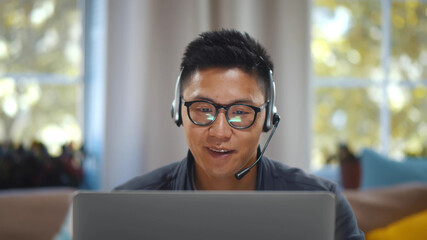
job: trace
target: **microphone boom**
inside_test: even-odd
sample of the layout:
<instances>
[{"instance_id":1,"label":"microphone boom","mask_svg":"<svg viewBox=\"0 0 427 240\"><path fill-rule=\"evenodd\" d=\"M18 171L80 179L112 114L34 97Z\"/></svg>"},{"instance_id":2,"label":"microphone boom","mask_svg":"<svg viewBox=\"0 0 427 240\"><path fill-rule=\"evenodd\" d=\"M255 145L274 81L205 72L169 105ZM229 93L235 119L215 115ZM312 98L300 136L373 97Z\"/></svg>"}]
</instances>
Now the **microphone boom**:
<instances>
[{"instance_id":1,"label":"microphone boom","mask_svg":"<svg viewBox=\"0 0 427 240\"><path fill-rule=\"evenodd\" d=\"M250 167L246 168L239 172L235 174L235 176L237 180L241 180L256 164L260 161L272 137L275 132L280 121L280 116L277 114L275 114L273 119L274 125L274 126L271 133L264 146L259 157L258 158Z\"/></svg>"}]
</instances>

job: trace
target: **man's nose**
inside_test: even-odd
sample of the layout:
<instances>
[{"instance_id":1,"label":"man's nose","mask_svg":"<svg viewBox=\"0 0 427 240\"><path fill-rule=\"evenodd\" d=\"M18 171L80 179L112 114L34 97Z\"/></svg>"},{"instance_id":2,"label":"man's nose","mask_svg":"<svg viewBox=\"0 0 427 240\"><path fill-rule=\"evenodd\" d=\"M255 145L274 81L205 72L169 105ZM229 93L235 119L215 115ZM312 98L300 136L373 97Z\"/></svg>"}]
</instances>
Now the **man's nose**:
<instances>
[{"instance_id":1,"label":"man's nose","mask_svg":"<svg viewBox=\"0 0 427 240\"><path fill-rule=\"evenodd\" d=\"M232 132L231 127L228 122L226 116L225 110L224 109L220 109L217 116L216 120L214 121L210 127L209 131L209 135L214 136L212 137L222 138L226 139L231 137Z\"/></svg>"}]
</instances>

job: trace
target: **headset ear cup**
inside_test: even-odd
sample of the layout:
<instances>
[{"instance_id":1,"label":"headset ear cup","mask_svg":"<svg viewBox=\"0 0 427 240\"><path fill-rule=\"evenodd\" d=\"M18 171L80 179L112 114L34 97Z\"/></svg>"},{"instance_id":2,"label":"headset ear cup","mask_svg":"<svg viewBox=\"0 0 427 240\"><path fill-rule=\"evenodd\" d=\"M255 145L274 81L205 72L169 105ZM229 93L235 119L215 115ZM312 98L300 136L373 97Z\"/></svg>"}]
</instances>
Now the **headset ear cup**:
<instances>
[{"instance_id":1,"label":"headset ear cup","mask_svg":"<svg viewBox=\"0 0 427 240\"><path fill-rule=\"evenodd\" d=\"M263 127L263 132L268 132L270 130L267 125L266 122Z\"/></svg>"},{"instance_id":2,"label":"headset ear cup","mask_svg":"<svg viewBox=\"0 0 427 240\"><path fill-rule=\"evenodd\" d=\"M275 125L279 123L280 121L280 115L279 114L275 112L273 115L273 125Z\"/></svg>"},{"instance_id":3,"label":"headset ear cup","mask_svg":"<svg viewBox=\"0 0 427 240\"><path fill-rule=\"evenodd\" d=\"M181 105L180 88L180 84L181 86L180 79L183 71L183 67L177 79L175 87L175 94L174 99L172 103L171 114L172 114L172 118L178 127L181 126L182 122L181 111Z\"/></svg>"},{"instance_id":4,"label":"headset ear cup","mask_svg":"<svg viewBox=\"0 0 427 240\"><path fill-rule=\"evenodd\" d=\"M175 110L176 102L175 98L172 102L171 107L171 116L174 122L176 123Z\"/></svg>"},{"instance_id":5,"label":"headset ear cup","mask_svg":"<svg viewBox=\"0 0 427 240\"><path fill-rule=\"evenodd\" d=\"M181 126L182 122L181 111L181 99L176 99L175 99L172 103L171 112L172 118L178 127ZM176 100L177 100L179 101L177 102Z\"/></svg>"},{"instance_id":6,"label":"headset ear cup","mask_svg":"<svg viewBox=\"0 0 427 240\"><path fill-rule=\"evenodd\" d=\"M268 122L271 122L271 116L270 109L271 109L269 105L266 109L265 122L264 120L263 130L264 132L268 132L271 128L271 123ZM268 104L270 104L269 102Z\"/></svg>"},{"instance_id":7,"label":"headset ear cup","mask_svg":"<svg viewBox=\"0 0 427 240\"><path fill-rule=\"evenodd\" d=\"M271 108L269 104L269 106L266 110L266 116L265 121L263 127L263 131L266 132L267 132L272 129L274 125L278 124L279 120L280 122L280 117L275 106L271 106Z\"/></svg>"},{"instance_id":8,"label":"headset ear cup","mask_svg":"<svg viewBox=\"0 0 427 240\"><path fill-rule=\"evenodd\" d=\"M182 125L182 121L181 108L181 99L179 99L177 108L178 114L178 118L175 122L178 127L180 127Z\"/></svg>"},{"instance_id":9,"label":"headset ear cup","mask_svg":"<svg viewBox=\"0 0 427 240\"><path fill-rule=\"evenodd\" d=\"M273 124L274 119L274 115L275 115L277 111L275 105L275 85L273 77L273 71L269 68L271 67L267 66L269 70L268 72L269 76L269 86L270 92L268 98L268 106L266 109L266 116L264 125L263 130L264 132L268 132L273 127L274 123Z\"/></svg>"}]
</instances>

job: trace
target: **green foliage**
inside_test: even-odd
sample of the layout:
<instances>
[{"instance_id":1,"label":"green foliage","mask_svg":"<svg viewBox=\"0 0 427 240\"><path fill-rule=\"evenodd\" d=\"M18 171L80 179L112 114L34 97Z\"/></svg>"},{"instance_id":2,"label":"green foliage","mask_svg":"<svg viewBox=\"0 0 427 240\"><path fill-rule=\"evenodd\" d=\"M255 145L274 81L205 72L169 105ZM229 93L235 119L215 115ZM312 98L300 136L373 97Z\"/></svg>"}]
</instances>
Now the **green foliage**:
<instances>
[{"instance_id":1,"label":"green foliage","mask_svg":"<svg viewBox=\"0 0 427 240\"><path fill-rule=\"evenodd\" d=\"M1 0L0 5L0 142L11 142L16 145L22 144L28 148L33 141L39 141L45 144L51 155L59 155L62 145L72 142L78 147L82 144L82 133L78 118L82 97L82 83L81 79L83 62L82 55L82 24L81 13L76 0Z\"/></svg>"},{"instance_id":2,"label":"green foliage","mask_svg":"<svg viewBox=\"0 0 427 240\"><path fill-rule=\"evenodd\" d=\"M61 74L71 76L78 76L81 72L81 61L82 53L80 45L81 37L81 20L80 11L77 7L76 0L59 0L31 1L23 0L19 1L13 0L4 0L0 2L0 47L5 51L0 51L0 74L11 73L42 73Z\"/></svg>"},{"instance_id":3,"label":"green foliage","mask_svg":"<svg viewBox=\"0 0 427 240\"><path fill-rule=\"evenodd\" d=\"M422 156L427 154L427 9L427 3L415 1L395 1L391 3L390 22L382 22L382 6L380 1L317 0L313 2L312 39L311 43L315 89L313 123L313 164L318 165L324 163L329 156L334 154L339 143L346 142L357 152L364 147L379 147L384 139L380 139L380 122L381 108L388 108L390 115L390 146L389 153L396 156L411 155ZM383 47L385 37L391 39L390 56L384 56ZM385 36L383 29L384 24L389 24L392 36ZM383 96L388 98L387 102L383 101ZM384 67L388 61L389 68ZM328 84L322 83L328 79Z\"/></svg>"}]
</instances>

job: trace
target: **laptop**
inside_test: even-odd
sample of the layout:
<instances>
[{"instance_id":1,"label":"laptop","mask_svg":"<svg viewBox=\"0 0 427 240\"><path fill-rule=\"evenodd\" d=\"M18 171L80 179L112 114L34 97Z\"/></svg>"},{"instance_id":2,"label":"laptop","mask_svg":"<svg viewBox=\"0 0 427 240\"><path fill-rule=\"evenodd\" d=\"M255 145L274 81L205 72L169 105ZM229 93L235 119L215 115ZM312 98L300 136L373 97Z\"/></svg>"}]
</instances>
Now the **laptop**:
<instances>
[{"instance_id":1,"label":"laptop","mask_svg":"<svg viewBox=\"0 0 427 240\"><path fill-rule=\"evenodd\" d=\"M249 240L270 239L303 239L330 240L334 239L335 205L335 196L327 192L277 191L271 192L263 191L137 191L121 192L78 192L73 199L73 236L75 240L98 239L157 239L161 240L172 239L198 240L239 239Z\"/></svg>"}]
</instances>

